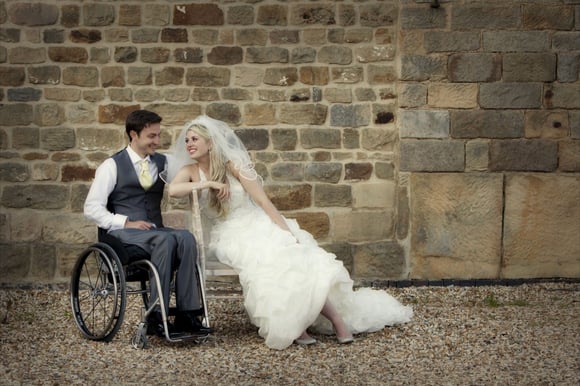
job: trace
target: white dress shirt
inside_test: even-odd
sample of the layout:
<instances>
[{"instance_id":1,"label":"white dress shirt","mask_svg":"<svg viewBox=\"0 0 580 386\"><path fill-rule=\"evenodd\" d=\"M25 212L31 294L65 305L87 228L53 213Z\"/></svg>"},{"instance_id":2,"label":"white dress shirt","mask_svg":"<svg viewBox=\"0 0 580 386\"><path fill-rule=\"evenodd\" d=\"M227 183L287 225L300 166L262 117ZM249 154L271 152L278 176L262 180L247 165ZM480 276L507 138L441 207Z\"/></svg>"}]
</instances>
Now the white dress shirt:
<instances>
[{"instance_id":1,"label":"white dress shirt","mask_svg":"<svg viewBox=\"0 0 580 386\"><path fill-rule=\"evenodd\" d=\"M89 219L95 222L98 227L111 231L124 228L127 218L125 215L111 213L107 208L107 201L116 184L117 178L117 169L116 162L111 158L107 158L96 170L95 177L84 204L84 215ZM142 158L128 145L126 149L138 176L140 172ZM154 182L157 180L158 173L158 169L155 162L148 162L149 166L149 171ZM145 159L149 159L148 155Z\"/></svg>"}]
</instances>

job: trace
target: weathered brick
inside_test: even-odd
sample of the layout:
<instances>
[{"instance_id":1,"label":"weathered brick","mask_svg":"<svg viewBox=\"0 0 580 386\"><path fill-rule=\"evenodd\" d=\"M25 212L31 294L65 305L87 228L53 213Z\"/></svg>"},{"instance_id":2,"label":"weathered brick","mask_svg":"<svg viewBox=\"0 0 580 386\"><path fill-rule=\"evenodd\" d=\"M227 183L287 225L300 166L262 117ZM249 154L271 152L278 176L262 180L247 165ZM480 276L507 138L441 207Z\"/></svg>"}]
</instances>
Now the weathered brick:
<instances>
[{"instance_id":1,"label":"weathered brick","mask_svg":"<svg viewBox=\"0 0 580 386\"><path fill-rule=\"evenodd\" d=\"M127 115L131 112L140 109L140 105L123 106L115 104L111 104L107 105L99 105L98 110L98 123L113 123L119 125L124 125Z\"/></svg>"},{"instance_id":2,"label":"weathered brick","mask_svg":"<svg viewBox=\"0 0 580 386\"><path fill-rule=\"evenodd\" d=\"M140 29L131 30L131 42L136 44L155 43L159 41L159 36L161 31L157 28L142 28Z\"/></svg>"},{"instance_id":3,"label":"weathered brick","mask_svg":"<svg viewBox=\"0 0 580 386\"><path fill-rule=\"evenodd\" d=\"M472 110L468 111L451 111L451 120L450 133L452 138L518 138L524 136L524 113L519 111L489 110Z\"/></svg>"},{"instance_id":4,"label":"weathered brick","mask_svg":"<svg viewBox=\"0 0 580 386\"><path fill-rule=\"evenodd\" d=\"M136 4L121 4L119 7L119 13L118 24L125 26L137 26L141 25L141 6Z\"/></svg>"},{"instance_id":5,"label":"weathered brick","mask_svg":"<svg viewBox=\"0 0 580 386\"><path fill-rule=\"evenodd\" d=\"M113 24L115 20L115 10L113 5L109 4L93 3L83 4L83 21L84 25L89 26L107 26Z\"/></svg>"},{"instance_id":6,"label":"weathered brick","mask_svg":"<svg viewBox=\"0 0 580 386\"><path fill-rule=\"evenodd\" d=\"M8 15L11 22L17 25L32 26L42 26L55 24L57 22L59 14L59 9L56 5L40 3L19 3L13 4L8 8Z\"/></svg>"},{"instance_id":7,"label":"weathered brick","mask_svg":"<svg viewBox=\"0 0 580 386\"><path fill-rule=\"evenodd\" d=\"M567 112L563 111L537 110L530 110L525 112L525 138L566 138L570 129L570 126Z\"/></svg>"},{"instance_id":8,"label":"weathered brick","mask_svg":"<svg viewBox=\"0 0 580 386\"><path fill-rule=\"evenodd\" d=\"M404 108L411 107L420 107L426 104L427 100L427 86L421 83L412 83L400 82L398 85L398 100L399 106Z\"/></svg>"},{"instance_id":9,"label":"weathered brick","mask_svg":"<svg viewBox=\"0 0 580 386\"><path fill-rule=\"evenodd\" d=\"M8 89L7 94L7 100L13 102L21 102L36 101L40 100L42 94L42 90L27 87L25 88L16 88Z\"/></svg>"},{"instance_id":10,"label":"weathered brick","mask_svg":"<svg viewBox=\"0 0 580 386\"><path fill-rule=\"evenodd\" d=\"M21 281L21 280L25 279L30 269L31 257L31 247L30 243L19 243L12 242L8 243L1 243L0 247L3 251L3 256L0 260L0 281L5 282Z\"/></svg>"},{"instance_id":11,"label":"weathered brick","mask_svg":"<svg viewBox=\"0 0 580 386\"><path fill-rule=\"evenodd\" d=\"M323 184L316 184L314 190L314 205L318 207L350 207L352 203L352 194L350 185L342 185L321 183Z\"/></svg>"},{"instance_id":12,"label":"weathered brick","mask_svg":"<svg viewBox=\"0 0 580 386\"><path fill-rule=\"evenodd\" d=\"M59 66L42 66L38 67L28 67L28 81L33 84L50 84L55 85L60 83L60 78L61 72ZM3 75L2 70L0 67L0 75ZM0 76L0 79L3 79L3 76Z\"/></svg>"},{"instance_id":13,"label":"weathered brick","mask_svg":"<svg viewBox=\"0 0 580 386\"><path fill-rule=\"evenodd\" d=\"M75 147L76 141L75 133L73 129L63 128L45 128L40 131L40 147L43 149L53 151L57 151L70 149Z\"/></svg>"},{"instance_id":14,"label":"weathered brick","mask_svg":"<svg viewBox=\"0 0 580 386\"><path fill-rule=\"evenodd\" d=\"M307 181L311 181L331 183L338 183L341 177L342 171L342 164L338 163L317 162L307 164L305 174L305 178Z\"/></svg>"},{"instance_id":15,"label":"weathered brick","mask_svg":"<svg viewBox=\"0 0 580 386\"><path fill-rule=\"evenodd\" d=\"M253 24L254 20L254 8L249 5L242 5L238 6L232 6L227 9L227 23L235 25L248 25Z\"/></svg>"},{"instance_id":16,"label":"weathered brick","mask_svg":"<svg viewBox=\"0 0 580 386\"><path fill-rule=\"evenodd\" d=\"M464 171L465 150L463 141L443 140L436 140L429 139L425 140L402 140L400 146L400 171L431 172L441 172Z\"/></svg>"},{"instance_id":17,"label":"weathered brick","mask_svg":"<svg viewBox=\"0 0 580 386\"><path fill-rule=\"evenodd\" d=\"M283 162L272 165L270 175L273 181L302 181L304 178L304 165L301 163L295 163Z\"/></svg>"},{"instance_id":18,"label":"weathered brick","mask_svg":"<svg viewBox=\"0 0 580 386\"><path fill-rule=\"evenodd\" d=\"M124 68L116 66L114 67L101 67L101 83L103 88L112 87L125 87L125 75Z\"/></svg>"},{"instance_id":19,"label":"weathered brick","mask_svg":"<svg viewBox=\"0 0 580 386\"><path fill-rule=\"evenodd\" d=\"M320 4L315 4L317 5L298 4L292 5L290 9L290 24L299 26L302 25L331 25L336 24L336 20L333 5L329 4Z\"/></svg>"},{"instance_id":20,"label":"weathered brick","mask_svg":"<svg viewBox=\"0 0 580 386\"><path fill-rule=\"evenodd\" d=\"M399 112L399 118L400 134L402 138L445 138L449 136L449 112L441 110L404 110Z\"/></svg>"},{"instance_id":21,"label":"weathered brick","mask_svg":"<svg viewBox=\"0 0 580 386\"><path fill-rule=\"evenodd\" d=\"M453 54L449 56L448 73L448 79L454 82L492 82L501 79L501 57L495 54L479 53L463 53L461 54Z\"/></svg>"},{"instance_id":22,"label":"weathered brick","mask_svg":"<svg viewBox=\"0 0 580 386\"><path fill-rule=\"evenodd\" d=\"M127 77L128 75L128 83L134 85L151 85L153 77L152 74L152 67L129 67Z\"/></svg>"},{"instance_id":23,"label":"weathered brick","mask_svg":"<svg viewBox=\"0 0 580 386\"><path fill-rule=\"evenodd\" d=\"M446 58L437 56L409 55L403 55L401 59L401 80L411 81L412 80L416 81L437 80L445 79L446 73Z\"/></svg>"},{"instance_id":24,"label":"weathered brick","mask_svg":"<svg viewBox=\"0 0 580 386\"><path fill-rule=\"evenodd\" d=\"M264 83L269 85L276 86L291 86L295 84L298 78L297 68L293 67L288 67L284 68L267 68L265 74L264 79Z\"/></svg>"},{"instance_id":25,"label":"weathered brick","mask_svg":"<svg viewBox=\"0 0 580 386\"><path fill-rule=\"evenodd\" d=\"M352 93L350 89L334 88L326 88L324 94L325 99L331 103L352 103Z\"/></svg>"},{"instance_id":26,"label":"weathered brick","mask_svg":"<svg viewBox=\"0 0 580 386\"><path fill-rule=\"evenodd\" d=\"M425 49L428 53L433 52L451 52L474 51L478 50L480 47L480 36L479 32L468 32L446 31L429 31L424 37L424 43Z\"/></svg>"},{"instance_id":27,"label":"weathered brick","mask_svg":"<svg viewBox=\"0 0 580 386\"><path fill-rule=\"evenodd\" d=\"M110 100L113 102L132 102L133 100L132 93L133 93L132 89L128 88L109 88L107 92Z\"/></svg>"},{"instance_id":28,"label":"weathered brick","mask_svg":"<svg viewBox=\"0 0 580 386\"><path fill-rule=\"evenodd\" d=\"M184 43L188 42L188 36L187 29L181 28L164 28L161 32L161 42L176 43Z\"/></svg>"},{"instance_id":29,"label":"weathered brick","mask_svg":"<svg viewBox=\"0 0 580 386\"><path fill-rule=\"evenodd\" d=\"M128 42L129 40L129 30L125 28L111 28L103 31L104 41L111 43ZM117 47L114 51L117 52Z\"/></svg>"},{"instance_id":30,"label":"weathered brick","mask_svg":"<svg viewBox=\"0 0 580 386\"><path fill-rule=\"evenodd\" d=\"M102 40L102 34L100 30L94 29L78 29L76 30L71 30L69 38L74 43L86 43L90 44L98 42Z\"/></svg>"},{"instance_id":31,"label":"weathered brick","mask_svg":"<svg viewBox=\"0 0 580 386\"><path fill-rule=\"evenodd\" d=\"M312 185L307 184L302 184L298 185L266 185L264 188L267 194L271 199L274 205L280 210L294 210L303 209L311 206Z\"/></svg>"},{"instance_id":32,"label":"weathered brick","mask_svg":"<svg viewBox=\"0 0 580 386\"><path fill-rule=\"evenodd\" d=\"M131 46L129 47L115 47L114 58L116 62L123 63L132 63L136 61L138 55L138 51L136 47Z\"/></svg>"},{"instance_id":33,"label":"weathered brick","mask_svg":"<svg viewBox=\"0 0 580 386\"><path fill-rule=\"evenodd\" d=\"M229 103L213 103L208 105L206 110L208 115L224 121L230 124L237 125L241 123L241 113L238 105L233 104Z\"/></svg>"},{"instance_id":34,"label":"weathered brick","mask_svg":"<svg viewBox=\"0 0 580 386\"><path fill-rule=\"evenodd\" d=\"M91 47L90 52L90 62L93 63L101 64L105 64L109 62L111 58L110 51L108 48L96 47Z\"/></svg>"},{"instance_id":35,"label":"weathered brick","mask_svg":"<svg viewBox=\"0 0 580 386\"><path fill-rule=\"evenodd\" d=\"M8 55L8 59L9 63L14 64L28 64L43 63L46 59L46 48L16 47L10 49Z\"/></svg>"},{"instance_id":36,"label":"weathered brick","mask_svg":"<svg viewBox=\"0 0 580 386\"><path fill-rule=\"evenodd\" d=\"M544 30L571 30L574 24L574 9L570 6L539 4L527 4L523 6L523 26L525 29Z\"/></svg>"},{"instance_id":37,"label":"weathered brick","mask_svg":"<svg viewBox=\"0 0 580 386\"><path fill-rule=\"evenodd\" d=\"M92 66L88 67L67 67L63 69L62 78L63 84L68 85L74 85L82 87L95 87L98 85L99 73L97 68Z\"/></svg>"},{"instance_id":38,"label":"weathered brick","mask_svg":"<svg viewBox=\"0 0 580 386\"><path fill-rule=\"evenodd\" d=\"M351 48L342 46L325 46L321 47L318 53L318 61L321 63L334 64L347 65L352 63L353 54Z\"/></svg>"},{"instance_id":39,"label":"weathered brick","mask_svg":"<svg viewBox=\"0 0 580 386\"><path fill-rule=\"evenodd\" d=\"M276 117L276 108L270 104L262 103L263 104L249 103L244 106L244 120L246 125L273 125L277 122Z\"/></svg>"},{"instance_id":40,"label":"weathered brick","mask_svg":"<svg viewBox=\"0 0 580 386\"><path fill-rule=\"evenodd\" d=\"M300 82L304 84L311 85L324 85L328 84L329 80L329 76L328 67L323 67L305 66L300 68Z\"/></svg>"},{"instance_id":41,"label":"weathered brick","mask_svg":"<svg viewBox=\"0 0 580 386\"><path fill-rule=\"evenodd\" d=\"M12 147L16 149L35 148L39 148L39 128L35 127L15 127L12 131Z\"/></svg>"},{"instance_id":42,"label":"weathered brick","mask_svg":"<svg viewBox=\"0 0 580 386\"><path fill-rule=\"evenodd\" d=\"M552 41L552 48L557 50L564 51L580 51L580 32L574 31L576 32L557 32L553 34Z\"/></svg>"},{"instance_id":43,"label":"weathered brick","mask_svg":"<svg viewBox=\"0 0 580 386\"><path fill-rule=\"evenodd\" d=\"M367 27L376 27L393 26L397 22L398 10L396 6L392 4L377 3L375 4L363 4L360 8L360 25Z\"/></svg>"},{"instance_id":44,"label":"weathered brick","mask_svg":"<svg viewBox=\"0 0 580 386\"><path fill-rule=\"evenodd\" d=\"M354 67L331 67L331 80L336 83L345 83L349 84L361 82L364 77L364 72L363 67L356 66Z\"/></svg>"},{"instance_id":45,"label":"weathered brick","mask_svg":"<svg viewBox=\"0 0 580 386\"><path fill-rule=\"evenodd\" d=\"M34 243L32 249L32 253L30 270L27 279L33 279L42 282L49 282L53 280L56 272L56 266L57 254L55 246L51 244Z\"/></svg>"},{"instance_id":46,"label":"weathered brick","mask_svg":"<svg viewBox=\"0 0 580 386\"><path fill-rule=\"evenodd\" d=\"M179 63L201 63L203 59L203 51L199 48L179 48L174 50L174 55L175 61Z\"/></svg>"},{"instance_id":47,"label":"weathered brick","mask_svg":"<svg viewBox=\"0 0 580 386\"><path fill-rule=\"evenodd\" d=\"M10 162L2 162L0 165L0 181L13 182L24 182L30 178L30 172L27 165L22 163Z\"/></svg>"},{"instance_id":48,"label":"weathered brick","mask_svg":"<svg viewBox=\"0 0 580 386\"><path fill-rule=\"evenodd\" d=\"M175 125L181 127L184 123L201 114L201 110L200 106L193 104L184 104L162 103L154 103L141 107L144 109L153 111L160 115L163 119L163 125ZM170 147L171 138L165 138L169 143L162 144L161 148Z\"/></svg>"},{"instance_id":49,"label":"weathered brick","mask_svg":"<svg viewBox=\"0 0 580 386\"><path fill-rule=\"evenodd\" d=\"M0 86L20 86L24 84L25 76L25 72L24 68L18 67L0 67Z\"/></svg>"},{"instance_id":50,"label":"weathered brick","mask_svg":"<svg viewBox=\"0 0 580 386\"><path fill-rule=\"evenodd\" d=\"M556 170L558 159L558 147L557 142L543 139L533 140L522 139L520 140L492 140L490 147L490 162L489 166L491 171L541 171L548 172Z\"/></svg>"},{"instance_id":51,"label":"weathered brick","mask_svg":"<svg viewBox=\"0 0 580 386\"><path fill-rule=\"evenodd\" d=\"M547 51L550 46L550 35L548 31L485 31L482 33L483 47L484 51L489 52L540 52Z\"/></svg>"},{"instance_id":52,"label":"weathered brick","mask_svg":"<svg viewBox=\"0 0 580 386\"><path fill-rule=\"evenodd\" d=\"M574 110L569 112L570 130L570 134L571 138L578 139L580 139L580 111Z\"/></svg>"},{"instance_id":53,"label":"weathered brick","mask_svg":"<svg viewBox=\"0 0 580 386\"><path fill-rule=\"evenodd\" d=\"M551 108L580 109L580 84L576 83L565 83L563 84L555 83L545 85L544 96L544 103L546 107Z\"/></svg>"},{"instance_id":54,"label":"weathered brick","mask_svg":"<svg viewBox=\"0 0 580 386\"><path fill-rule=\"evenodd\" d=\"M166 67L155 72L155 85L158 86L175 85L179 85L183 84L184 72L184 67Z\"/></svg>"},{"instance_id":55,"label":"weathered brick","mask_svg":"<svg viewBox=\"0 0 580 386\"><path fill-rule=\"evenodd\" d=\"M321 212L307 212L305 213L291 213L286 215L287 218L294 219L299 223L300 227L310 233L315 238L322 238L328 236L330 229L330 220L328 214Z\"/></svg>"},{"instance_id":56,"label":"weathered brick","mask_svg":"<svg viewBox=\"0 0 580 386\"><path fill-rule=\"evenodd\" d=\"M241 47L232 47L218 46L212 48L208 54L207 58L209 63L213 65L233 65L241 63L243 60L243 52Z\"/></svg>"},{"instance_id":57,"label":"weathered brick","mask_svg":"<svg viewBox=\"0 0 580 386\"><path fill-rule=\"evenodd\" d=\"M368 65L368 80L369 84L373 85L380 84L388 84L393 82L397 79L397 75L394 66Z\"/></svg>"},{"instance_id":58,"label":"weathered brick","mask_svg":"<svg viewBox=\"0 0 580 386\"><path fill-rule=\"evenodd\" d=\"M271 63L287 63L289 59L289 54L288 49L279 47L249 47L246 51L246 61L249 63L258 63L262 64Z\"/></svg>"},{"instance_id":59,"label":"weathered brick","mask_svg":"<svg viewBox=\"0 0 580 386\"><path fill-rule=\"evenodd\" d=\"M77 27L79 25L80 15L80 7L77 5L70 4L66 4L61 7L61 22L62 26L69 28Z\"/></svg>"},{"instance_id":60,"label":"weathered brick","mask_svg":"<svg viewBox=\"0 0 580 386\"><path fill-rule=\"evenodd\" d=\"M519 7L503 6L475 5L458 5L452 8L451 17L451 28L454 30L507 29L514 29L520 27L521 12Z\"/></svg>"},{"instance_id":61,"label":"weathered brick","mask_svg":"<svg viewBox=\"0 0 580 386\"><path fill-rule=\"evenodd\" d=\"M151 26L167 26L170 22L170 17L171 13L170 8L171 6L167 4L147 3L147 4L142 11L143 17L143 21L142 25Z\"/></svg>"},{"instance_id":62,"label":"weathered brick","mask_svg":"<svg viewBox=\"0 0 580 386\"><path fill-rule=\"evenodd\" d=\"M376 210L370 211L362 210L360 211L347 211L349 212L340 211L333 215L333 234L336 239L352 242L375 241L379 240L392 239L394 227L393 226L393 212L388 210Z\"/></svg>"},{"instance_id":63,"label":"weathered brick","mask_svg":"<svg viewBox=\"0 0 580 386\"><path fill-rule=\"evenodd\" d=\"M446 27L448 14L446 9L439 9L428 7L415 8L407 7L402 7L400 21L402 29L441 29Z\"/></svg>"},{"instance_id":64,"label":"weathered brick","mask_svg":"<svg viewBox=\"0 0 580 386\"><path fill-rule=\"evenodd\" d=\"M192 91L191 99L195 101L211 101L220 100L219 96L218 91L214 88L195 87Z\"/></svg>"},{"instance_id":65,"label":"weathered brick","mask_svg":"<svg viewBox=\"0 0 580 386\"><path fill-rule=\"evenodd\" d=\"M330 117L330 126L351 127L359 127L368 125L370 121L370 107L367 105L347 105L337 104L331 106Z\"/></svg>"},{"instance_id":66,"label":"weathered brick","mask_svg":"<svg viewBox=\"0 0 580 386\"><path fill-rule=\"evenodd\" d=\"M345 164L345 173L344 180L368 180L372 176L373 170L373 165L368 162L360 163L349 163Z\"/></svg>"},{"instance_id":67,"label":"weathered brick","mask_svg":"<svg viewBox=\"0 0 580 386\"><path fill-rule=\"evenodd\" d=\"M186 84L191 86L204 87L224 87L229 85L230 77L230 70L222 67L193 67L187 69L185 79L186 77Z\"/></svg>"},{"instance_id":68,"label":"weathered brick","mask_svg":"<svg viewBox=\"0 0 580 386\"><path fill-rule=\"evenodd\" d=\"M51 60L55 62L87 63L88 58L88 54L86 49L79 47L49 47L48 51L48 55Z\"/></svg>"},{"instance_id":69,"label":"weathered brick","mask_svg":"<svg viewBox=\"0 0 580 386\"><path fill-rule=\"evenodd\" d=\"M542 85L537 83L512 83L505 82L501 83L486 83L480 84L480 91L479 100L481 108L509 109L538 108L542 106Z\"/></svg>"},{"instance_id":70,"label":"weathered brick","mask_svg":"<svg viewBox=\"0 0 580 386\"><path fill-rule=\"evenodd\" d=\"M186 4L184 5L173 5L173 23L176 25L224 25L224 13L216 4Z\"/></svg>"},{"instance_id":71,"label":"weathered brick","mask_svg":"<svg viewBox=\"0 0 580 386\"><path fill-rule=\"evenodd\" d=\"M549 53L507 53L503 55L503 80L509 82L549 82L554 81L556 73L556 55Z\"/></svg>"},{"instance_id":72,"label":"weathered brick","mask_svg":"<svg viewBox=\"0 0 580 386\"><path fill-rule=\"evenodd\" d=\"M246 29L235 31L236 35L236 42L241 46L265 46L268 39L268 33L265 29L250 28Z\"/></svg>"},{"instance_id":73,"label":"weathered brick","mask_svg":"<svg viewBox=\"0 0 580 386\"><path fill-rule=\"evenodd\" d=\"M428 102L429 106L436 108L472 109L477 107L478 88L477 84L455 83L433 83L429 85L428 92Z\"/></svg>"},{"instance_id":74,"label":"weathered brick","mask_svg":"<svg viewBox=\"0 0 580 386\"><path fill-rule=\"evenodd\" d=\"M269 33L269 38L272 44L297 44L300 40L299 31L293 30L274 30Z\"/></svg>"},{"instance_id":75,"label":"weathered brick","mask_svg":"<svg viewBox=\"0 0 580 386\"><path fill-rule=\"evenodd\" d=\"M557 80L560 82L574 82L578 80L578 75L580 71L580 53L558 53L557 58Z\"/></svg>"}]
</instances>

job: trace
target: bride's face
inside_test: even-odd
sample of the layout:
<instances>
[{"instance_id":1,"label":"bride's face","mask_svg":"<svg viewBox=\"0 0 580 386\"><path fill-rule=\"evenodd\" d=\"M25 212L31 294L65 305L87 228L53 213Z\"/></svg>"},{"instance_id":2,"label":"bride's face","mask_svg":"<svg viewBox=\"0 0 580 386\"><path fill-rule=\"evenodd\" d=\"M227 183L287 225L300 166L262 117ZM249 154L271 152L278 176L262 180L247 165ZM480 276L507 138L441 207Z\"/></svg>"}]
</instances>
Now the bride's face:
<instances>
[{"instance_id":1,"label":"bride's face","mask_svg":"<svg viewBox=\"0 0 580 386\"><path fill-rule=\"evenodd\" d=\"M186 133L185 140L185 145L190 157L195 160L198 160L208 155L211 147L209 141L204 138L197 133L191 130Z\"/></svg>"}]
</instances>

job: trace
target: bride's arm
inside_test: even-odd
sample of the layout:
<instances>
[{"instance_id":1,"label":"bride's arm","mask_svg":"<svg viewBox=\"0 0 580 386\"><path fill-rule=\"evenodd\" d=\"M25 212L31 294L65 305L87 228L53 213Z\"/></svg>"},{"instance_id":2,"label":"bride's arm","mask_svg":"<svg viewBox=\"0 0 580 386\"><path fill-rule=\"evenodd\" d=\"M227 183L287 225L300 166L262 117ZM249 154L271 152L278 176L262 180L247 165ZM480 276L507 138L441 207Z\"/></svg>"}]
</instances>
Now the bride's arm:
<instances>
[{"instance_id":1,"label":"bride's arm","mask_svg":"<svg viewBox=\"0 0 580 386\"><path fill-rule=\"evenodd\" d=\"M257 205L259 205L271 219L272 221L283 229L291 232L285 220L266 194L258 178L254 179L249 179L241 176L239 170L230 165L229 169L230 173L238 179L246 191Z\"/></svg>"},{"instance_id":2,"label":"bride's arm","mask_svg":"<svg viewBox=\"0 0 580 386\"><path fill-rule=\"evenodd\" d=\"M197 170L197 165L188 165L181 168L169 185L168 188L168 194L172 197L182 197L188 195L194 190L201 190L211 188L218 190L218 198L223 199L229 197L229 191L227 185L214 181L200 181L199 177L199 173Z\"/></svg>"}]
</instances>

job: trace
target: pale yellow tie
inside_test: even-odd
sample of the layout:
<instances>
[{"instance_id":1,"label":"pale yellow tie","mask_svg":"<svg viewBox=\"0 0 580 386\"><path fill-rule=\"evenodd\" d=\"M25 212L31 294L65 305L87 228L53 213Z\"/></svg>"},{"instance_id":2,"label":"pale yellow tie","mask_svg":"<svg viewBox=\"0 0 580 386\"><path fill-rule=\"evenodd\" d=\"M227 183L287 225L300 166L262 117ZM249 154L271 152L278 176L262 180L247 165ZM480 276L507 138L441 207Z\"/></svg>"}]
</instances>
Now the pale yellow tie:
<instances>
[{"instance_id":1,"label":"pale yellow tie","mask_svg":"<svg viewBox=\"0 0 580 386\"><path fill-rule=\"evenodd\" d=\"M149 159L145 159L141 161L141 170L139 176L139 180L142 187L146 190L147 190L152 186L153 182L152 176L151 175L149 171Z\"/></svg>"}]
</instances>

